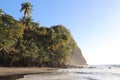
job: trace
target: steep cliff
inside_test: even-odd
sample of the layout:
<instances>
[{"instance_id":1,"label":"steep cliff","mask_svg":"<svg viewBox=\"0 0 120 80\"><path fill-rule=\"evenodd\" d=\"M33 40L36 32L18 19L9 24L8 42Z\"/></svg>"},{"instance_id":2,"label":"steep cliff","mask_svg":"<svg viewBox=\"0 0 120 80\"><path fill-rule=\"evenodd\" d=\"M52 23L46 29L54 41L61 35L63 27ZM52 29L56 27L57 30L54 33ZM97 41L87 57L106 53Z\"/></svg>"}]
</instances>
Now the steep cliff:
<instances>
[{"instance_id":1,"label":"steep cliff","mask_svg":"<svg viewBox=\"0 0 120 80\"><path fill-rule=\"evenodd\" d=\"M70 65L86 65L87 63L79 47L75 47L77 48L73 48L72 51L71 56Z\"/></svg>"}]
</instances>

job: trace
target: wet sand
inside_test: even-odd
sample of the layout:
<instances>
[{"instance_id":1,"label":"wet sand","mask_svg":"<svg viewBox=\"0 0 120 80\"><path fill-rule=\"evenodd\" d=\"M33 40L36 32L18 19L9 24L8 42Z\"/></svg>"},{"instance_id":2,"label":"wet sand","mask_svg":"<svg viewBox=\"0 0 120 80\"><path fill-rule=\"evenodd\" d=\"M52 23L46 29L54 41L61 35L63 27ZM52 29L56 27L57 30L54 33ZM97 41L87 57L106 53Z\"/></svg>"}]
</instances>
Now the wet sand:
<instances>
[{"instance_id":1,"label":"wet sand","mask_svg":"<svg viewBox=\"0 0 120 80\"><path fill-rule=\"evenodd\" d=\"M12 75L16 75L29 74L33 74L46 73L52 72L58 70L55 68L38 68L34 67L26 68L14 68L4 67L0 67L0 77Z\"/></svg>"}]
</instances>

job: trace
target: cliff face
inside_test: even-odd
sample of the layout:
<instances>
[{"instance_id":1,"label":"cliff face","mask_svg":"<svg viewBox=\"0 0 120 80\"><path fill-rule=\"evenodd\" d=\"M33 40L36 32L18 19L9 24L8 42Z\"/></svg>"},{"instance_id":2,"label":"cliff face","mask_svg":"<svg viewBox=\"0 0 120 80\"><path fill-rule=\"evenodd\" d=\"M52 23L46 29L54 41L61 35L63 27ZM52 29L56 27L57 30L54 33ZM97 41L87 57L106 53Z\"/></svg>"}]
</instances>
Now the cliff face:
<instances>
[{"instance_id":1,"label":"cliff face","mask_svg":"<svg viewBox=\"0 0 120 80\"><path fill-rule=\"evenodd\" d=\"M73 48L72 51L71 56L70 65L86 65L87 63L83 55L82 54L81 50L79 49L81 48L75 47L77 48Z\"/></svg>"}]
</instances>

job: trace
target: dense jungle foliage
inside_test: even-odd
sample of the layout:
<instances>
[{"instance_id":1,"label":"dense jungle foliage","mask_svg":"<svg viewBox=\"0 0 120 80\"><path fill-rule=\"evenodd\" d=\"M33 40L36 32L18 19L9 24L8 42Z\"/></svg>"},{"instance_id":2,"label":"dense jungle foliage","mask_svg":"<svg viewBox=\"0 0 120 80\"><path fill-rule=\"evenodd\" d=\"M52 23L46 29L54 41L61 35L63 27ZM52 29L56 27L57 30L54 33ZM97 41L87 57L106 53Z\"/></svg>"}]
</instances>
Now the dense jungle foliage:
<instances>
[{"instance_id":1,"label":"dense jungle foliage","mask_svg":"<svg viewBox=\"0 0 120 80\"><path fill-rule=\"evenodd\" d=\"M37 23L32 21L31 17L28 17L24 16L19 20L14 19L13 17L8 14L6 14L1 8L0 11L0 66L17 66L15 67L24 66L43 66L58 67L65 66L63 65L69 64L72 48L76 46L76 44L71 35L68 29L65 28L65 26L59 25L52 26L48 28L49 27L42 27Z\"/></svg>"}]
</instances>

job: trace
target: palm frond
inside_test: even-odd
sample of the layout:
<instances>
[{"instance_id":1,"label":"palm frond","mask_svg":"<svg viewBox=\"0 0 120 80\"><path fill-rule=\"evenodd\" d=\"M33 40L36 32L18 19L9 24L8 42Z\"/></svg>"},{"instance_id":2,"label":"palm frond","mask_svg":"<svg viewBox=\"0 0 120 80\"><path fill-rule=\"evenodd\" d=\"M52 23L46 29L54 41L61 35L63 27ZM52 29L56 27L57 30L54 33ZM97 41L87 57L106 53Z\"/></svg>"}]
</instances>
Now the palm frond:
<instances>
[{"instance_id":1,"label":"palm frond","mask_svg":"<svg viewBox=\"0 0 120 80\"><path fill-rule=\"evenodd\" d=\"M33 5L30 4L32 3L27 2L26 3L22 3L21 6L20 12L24 11L24 16L27 16L25 15L30 16L30 12L31 13L33 9L32 10Z\"/></svg>"}]
</instances>

